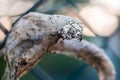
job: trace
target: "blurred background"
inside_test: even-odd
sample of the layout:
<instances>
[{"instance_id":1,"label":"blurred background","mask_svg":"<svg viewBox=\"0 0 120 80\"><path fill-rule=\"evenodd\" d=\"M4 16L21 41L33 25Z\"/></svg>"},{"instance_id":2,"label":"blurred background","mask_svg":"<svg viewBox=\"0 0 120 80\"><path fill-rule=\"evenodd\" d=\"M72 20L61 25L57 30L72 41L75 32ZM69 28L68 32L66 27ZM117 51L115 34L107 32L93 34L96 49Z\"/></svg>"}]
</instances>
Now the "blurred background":
<instances>
[{"instance_id":1,"label":"blurred background","mask_svg":"<svg viewBox=\"0 0 120 80\"><path fill-rule=\"evenodd\" d=\"M17 17L16 20L20 17L29 12L39 12L49 14L58 14L71 16L77 18L85 24L83 39L85 39L90 42L94 44L103 49L110 58L114 64L116 71L116 80L120 80L120 26L120 0L30 0L35 4L30 4L33 5L27 9ZM88 64L82 61L74 59L75 58L65 56L63 55L46 55L31 71L21 78L21 80L98 80L97 71L94 69ZM0 80L4 72L5 66L4 56L0 57ZM5 40L3 41L5 35L4 36L1 32L0 34L0 38L1 36L3 39L0 40L1 42L0 48L1 47L2 48L4 46ZM27 6L24 6L27 2L28 1L26 0L26 2L22 3L22 4L25 8ZM14 10L16 10L17 9L12 9L14 13L15 13ZM12 18L14 17L10 16L11 19L14 19ZM11 24L14 25L15 21ZM12 0L15 5L14 1L16 0ZM2 6L1 7L0 5L0 11ZM4 0L6 1L8 0Z\"/></svg>"}]
</instances>

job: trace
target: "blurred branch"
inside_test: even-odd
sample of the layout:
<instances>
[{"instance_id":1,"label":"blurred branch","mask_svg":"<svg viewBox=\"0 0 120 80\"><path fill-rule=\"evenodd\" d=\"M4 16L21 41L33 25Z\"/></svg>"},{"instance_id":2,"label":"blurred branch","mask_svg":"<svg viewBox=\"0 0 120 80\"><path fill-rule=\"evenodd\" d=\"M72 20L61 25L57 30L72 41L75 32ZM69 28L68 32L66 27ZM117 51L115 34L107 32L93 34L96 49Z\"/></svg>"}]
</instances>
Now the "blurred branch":
<instances>
[{"instance_id":1,"label":"blurred branch","mask_svg":"<svg viewBox=\"0 0 120 80\"><path fill-rule=\"evenodd\" d=\"M80 42L79 42L76 40L61 40L63 39L60 40L54 45L49 48L49 51L54 53L55 54L60 54L62 52L67 51L71 52L71 54L66 54L64 55L71 56L72 53L76 53L75 54L75 58L77 58L81 59L89 64L93 67L97 69L98 71L98 75L100 80L115 80L115 70L113 65L111 61L110 60L103 51L96 46L84 40L83 40Z\"/></svg>"}]
</instances>

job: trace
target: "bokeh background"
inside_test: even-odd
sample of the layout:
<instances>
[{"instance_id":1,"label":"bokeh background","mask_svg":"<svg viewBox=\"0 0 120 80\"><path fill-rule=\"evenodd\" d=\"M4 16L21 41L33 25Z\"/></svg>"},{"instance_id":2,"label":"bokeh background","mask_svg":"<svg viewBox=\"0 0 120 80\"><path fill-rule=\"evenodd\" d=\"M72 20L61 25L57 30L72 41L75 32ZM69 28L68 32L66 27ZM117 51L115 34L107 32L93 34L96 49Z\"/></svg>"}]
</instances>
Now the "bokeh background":
<instances>
[{"instance_id":1,"label":"bokeh background","mask_svg":"<svg viewBox=\"0 0 120 80\"><path fill-rule=\"evenodd\" d=\"M87 29L85 29L86 31L84 34L83 38L92 43L103 49L110 58L114 64L116 71L116 80L120 80L120 26L120 0L41 0L40 2L36 4L33 8L28 11L45 13L48 14L57 14L68 15L79 19L85 23ZM33 69L20 79L23 80L98 80L97 71L94 69L88 64L82 61L69 57L62 55L46 55ZM0 57L0 80L4 72L5 66L4 56ZM4 45L5 44L0 44L1 49Z\"/></svg>"}]
</instances>

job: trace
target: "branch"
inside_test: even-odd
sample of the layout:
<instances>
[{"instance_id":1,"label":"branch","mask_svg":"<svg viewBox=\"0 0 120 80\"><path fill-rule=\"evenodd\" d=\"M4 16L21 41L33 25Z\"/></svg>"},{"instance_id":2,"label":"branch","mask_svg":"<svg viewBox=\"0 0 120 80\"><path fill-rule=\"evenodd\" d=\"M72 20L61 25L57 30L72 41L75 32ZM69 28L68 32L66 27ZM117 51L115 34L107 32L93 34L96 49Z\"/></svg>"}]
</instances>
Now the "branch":
<instances>
[{"instance_id":1,"label":"branch","mask_svg":"<svg viewBox=\"0 0 120 80\"><path fill-rule=\"evenodd\" d=\"M7 62L8 64L6 65L8 65L6 69L6 72L3 78L3 80L12 80L16 79L14 80L18 79L25 74L30 70L34 67L33 66L37 64L46 53L47 50L49 46L53 45L54 44L55 44L58 39L58 36L48 35L50 36L46 36L42 38L42 41L41 39L35 40L27 40L23 41L19 44L17 46L13 51L13 53L16 53L15 56L11 56L11 54L7 54L6 56L7 58L5 59L9 62ZM32 50L31 48L32 46Z\"/></svg>"},{"instance_id":2,"label":"branch","mask_svg":"<svg viewBox=\"0 0 120 80\"><path fill-rule=\"evenodd\" d=\"M65 55L72 56L70 55L75 55L76 58L79 59L77 58L81 59L89 64L93 67L97 69L98 71L98 75L100 80L115 80L115 70L113 65L111 61L107 56L102 49L100 49L96 46L91 43L87 42L88 41L83 40L80 42L76 40L64 40L60 39L57 43L49 48L49 51L55 54L59 53L57 54L59 54L64 51L68 51L72 53L70 54L66 54L65 52ZM73 53L75 54L72 54Z\"/></svg>"},{"instance_id":3,"label":"branch","mask_svg":"<svg viewBox=\"0 0 120 80\"><path fill-rule=\"evenodd\" d=\"M29 13L21 18L15 25L12 30L7 39L5 47L0 51L0 54L4 54L6 57L7 66L6 69L5 74L3 78L3 80L14 80L18 79L29 71L35 65L36 65L45 54L50 51L52 52L61 51L67 51L74 52L76 56L76 58L80 58L82 59L96 68L97 68L99 77L100 80L114 80L115 74L114 68L111 62L104 52L100 49L93 45L83 40L84 41L81 41L82 37L83 27L82 23L78 20L71 17L60 15L50 15L39 13Z\"/></svg>"},{"instance_id":4,"label":"branch","mask_svg":"<svg viewBox=\"0 0 120 80\"><path fill-rule=\"evenodd\" d=\"M71 17L59 15L48 15L40 13L29 13L21 18L15 25L11 31L11 32L8 37L6 43L5 47L0 51L0 55L1 54L7 55L6 56L7 65L5 74L3 78L10 80L18 79L30 70L33 66L39 62L39 61L45 54L49 46L50 46L56 43L59 38L61 37L64 39L68 39L75 38L79 40L81 40L82 32L82 24L77 20Z\"/></svg>"}]
</instances>

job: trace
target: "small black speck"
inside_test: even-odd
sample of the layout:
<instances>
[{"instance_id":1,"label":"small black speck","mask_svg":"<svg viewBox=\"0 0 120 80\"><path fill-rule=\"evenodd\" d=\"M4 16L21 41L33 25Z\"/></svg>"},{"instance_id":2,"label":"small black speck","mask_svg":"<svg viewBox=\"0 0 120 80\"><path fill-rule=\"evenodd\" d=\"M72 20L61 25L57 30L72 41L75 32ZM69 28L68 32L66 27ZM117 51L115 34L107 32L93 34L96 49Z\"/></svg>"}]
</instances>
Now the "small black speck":
<instances>
[{"instance_id":1,"label":"small black speck","mask_svg":"<svg viewBox=\"0 0 120 80\"><path fill-rule=\"evenodd\" d=\"M19 65L23 66L29 64L24 60L23 60L17 64L19 64Z\"/></svg>"},{"instance_id":2,"label":"small black speck","mask_svg":"<svg viewBox=\"0 0 120 80\"><path fill-rule=\"evenodd\" d=\"M29 37L31 36L27 33L25 34Z\"/></svg>"},{"instance_id":3,"label":"small black speck","mask_svg":"<svg viewBox=\"0 0 120 80\"><path fill-rule=\"evenodd\" d=\"M48 40L52 39L50 38L49 36Z\"/></svg>"},{"instance_id":4,"label":"small black speck","mask_svg":"<svg viewBox=\"0 0 120 80\"><path fill-rule=\"evenodd\" d=\"M38 29L38 31L41 31L41 29Z\"/></svg>"},{"instance_id":5,"label":"small black speck","mask_svg":"<svg viewBox=\"0 0 120 80\"><path fill-rule=\"evenodd\" d=\"M49 17L50 20L53 18Z\"/></svg>"},{"instance_id":6,"label":"small black speck","mask_svg":"<svg viewBox=\"0 0 120 80\"><path fill-rule=\"evenodd\" d=\"M43 48L42 50L44 51L46 49Z\"/></svg>"},{"instance_id":7,"label":"small black speck","mask_svg":"<svg viewBox=\"0 0 120 80\"><path fill-rule=\"evenodd\" d=\"M54 23L52 21L52 17L49 17L50 20L53 25Z\"/></svg>"},{"instance_id":8,"label":"small black speck","mask_svg":"<svg viewBox=\"0 0 120 80\"><path fill-rule=\"evenodd\" d=\"M30 30L34 31L34 28L30 29Z\"/></svg>"},{"instance_id":9,"label":"small black speck","mask_svg":"<svg viewBox=\"0 0 120 80\"><path fill-rule=\"evenodd\" d=\"M59 16L57 15L57 17L61 17Z\"/></svg>"}]
</instances>

